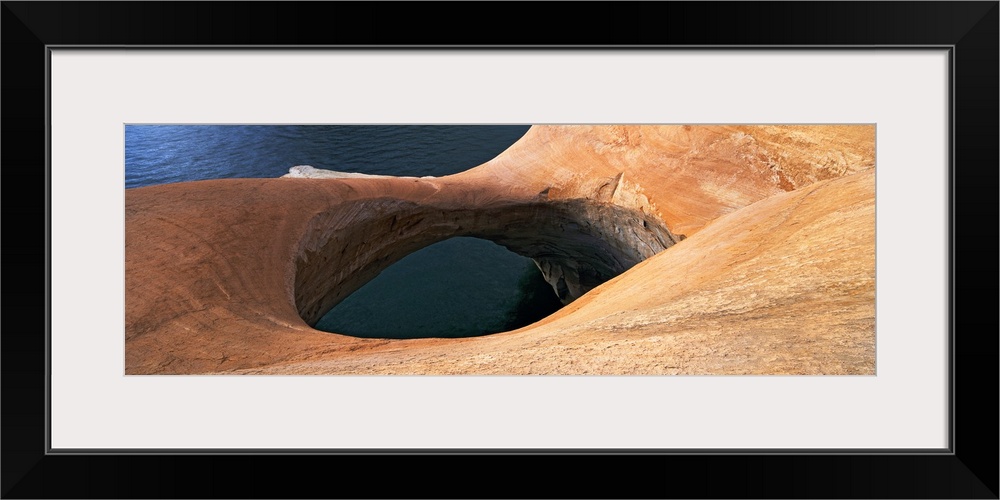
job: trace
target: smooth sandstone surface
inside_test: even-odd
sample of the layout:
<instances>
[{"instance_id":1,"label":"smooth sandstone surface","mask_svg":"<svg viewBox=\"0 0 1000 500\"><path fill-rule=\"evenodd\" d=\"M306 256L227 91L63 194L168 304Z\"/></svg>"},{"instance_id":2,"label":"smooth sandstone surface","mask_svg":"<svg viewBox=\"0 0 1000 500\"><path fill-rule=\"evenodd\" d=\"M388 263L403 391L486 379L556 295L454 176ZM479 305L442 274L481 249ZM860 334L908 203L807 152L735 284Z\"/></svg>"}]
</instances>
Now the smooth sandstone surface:
<instances>
[{"instance_id":1,"label":"smooth sandstone surface","mask_svg":"<svg viewBox=\"0 0 1000 500\"><path fill-rule=\"evenodd\" d=\"M336 374L875 374L875 126L640 126L536 126L500 156L468 172L437 178L341 175L297 166L286 178L201 181L126 190L126 374L250 373ZM361 339L317 331L310 327L327 310L397 260L422 247L453 236L475 236L489 239L534 259L567 306L546 319L516 331L467 339Z\"/></svg>"}]
</instances>

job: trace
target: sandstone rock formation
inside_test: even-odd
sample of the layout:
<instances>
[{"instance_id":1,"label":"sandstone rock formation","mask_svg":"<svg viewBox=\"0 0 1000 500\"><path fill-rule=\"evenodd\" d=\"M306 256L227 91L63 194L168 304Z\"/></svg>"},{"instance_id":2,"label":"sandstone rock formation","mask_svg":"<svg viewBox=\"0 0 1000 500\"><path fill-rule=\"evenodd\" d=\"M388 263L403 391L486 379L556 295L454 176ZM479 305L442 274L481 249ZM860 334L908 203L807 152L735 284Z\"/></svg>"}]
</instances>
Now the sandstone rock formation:
<instances>
[{"instance_id":1,"label":"sandstone rock formation","mask_svg":"<svg viewBox=\"0 0 1000 500\"><path fill-rule=\"evenodd\" d=\"M231 373L572 374L775 373L874 374L874 126L637 126L536 126L497 158L467 172L439 178L345 175L296 166L287 178L201 181L126 190L126 373ZM331 307L400 258L424 246L455 236L488 238L534 260L567 306L548 318L517 331L466 339L361 339L317 331L310 327Z\"/></svg>"}]
</instances>

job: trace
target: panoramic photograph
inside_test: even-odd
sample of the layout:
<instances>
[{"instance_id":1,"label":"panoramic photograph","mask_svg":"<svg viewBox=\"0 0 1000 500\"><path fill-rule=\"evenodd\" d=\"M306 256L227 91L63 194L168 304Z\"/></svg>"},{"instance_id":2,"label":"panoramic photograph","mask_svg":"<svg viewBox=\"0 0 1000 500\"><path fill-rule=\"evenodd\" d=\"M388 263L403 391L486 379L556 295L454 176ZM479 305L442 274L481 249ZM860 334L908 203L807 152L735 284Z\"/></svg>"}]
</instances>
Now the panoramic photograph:
<instances>
[{"instance_id":1,"label":"panoramic photograph","mask_svg":"<svg viewBox=\"0 0 1000 500\"><path fill-rule=\"evenodd\" d=\"M853 125L213 125L125 124L124 129L125 320L124 355L127 375L875 375L875 125Z\"/></svg>"}]
</instances>

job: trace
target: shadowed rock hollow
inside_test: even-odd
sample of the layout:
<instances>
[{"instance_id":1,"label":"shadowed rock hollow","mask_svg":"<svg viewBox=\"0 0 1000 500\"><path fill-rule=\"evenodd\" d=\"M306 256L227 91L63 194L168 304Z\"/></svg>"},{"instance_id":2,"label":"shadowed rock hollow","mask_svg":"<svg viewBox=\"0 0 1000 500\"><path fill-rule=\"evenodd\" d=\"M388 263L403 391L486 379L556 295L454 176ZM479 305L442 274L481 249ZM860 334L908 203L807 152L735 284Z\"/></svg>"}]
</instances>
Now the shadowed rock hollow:
<instances>
[{"instance_id":1,"label":"shadowed rock hollow","mask_svg":"<svg viewBox=\"0 0 1000 500\"><path fill-rule=\"evenodd\" d=\"M489 163L459 174L438 178L347 175L298 167L286 178L201 181L126 190L126 373L592 373L619 374L714 373L874 373L874 126L535 126L519 141ZM419 248L455 236L475 236L493 241L534 260L567 308L518 331L465 339L364 340L311 329L325 312L394 262Z\"/></svg>"},{"instance_id":2,"label":"shadowed rock hollow","mask_svg":"<svg viewBox=\"0 0 1000 500\"><path fill-rule=\"evenodd\" d=\"M384 268L416 250L454 236L471 236L491 240L535 261L560 299L567 303L673 244L676 238L658 221L640 213L609 204L592 203L586 200L528 201L517 203L498 203L473 209L433 206L406 201L378 199L357 201L320 214L310 221L296 263L295 302L303 319L312 326L331 308L377 275Z\"/></svg>"}]
</instances>

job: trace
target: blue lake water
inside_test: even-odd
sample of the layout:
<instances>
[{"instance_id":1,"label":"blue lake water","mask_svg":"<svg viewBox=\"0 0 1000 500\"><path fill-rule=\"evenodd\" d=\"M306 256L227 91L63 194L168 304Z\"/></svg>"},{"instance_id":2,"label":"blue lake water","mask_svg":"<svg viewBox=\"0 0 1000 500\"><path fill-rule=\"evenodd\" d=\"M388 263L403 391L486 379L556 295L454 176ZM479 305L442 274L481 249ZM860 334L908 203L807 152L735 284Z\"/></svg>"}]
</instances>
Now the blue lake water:
<instances>
[{"instance_id":1,"label":"blue lake water","mask_svg":"<svg viewBox=\"0 0 1000 500\"><path fill-rule=\"evenodd\" d=\"M309 165L322 169L399 176L441 176L461 172L492 159L524 135L529 127L502 125L447 126L409 125L357 125L126 125L125 130L125 187L132 188L167 183L222 178L274 178L286 174L291 166ZM522 327L555 311L561 305L530 259L514 254L492 242L471 238L452 238L417 251L392 266L335 307L317 323L317 329L363 337L407 338L476 336Z\"/></svg>"}]
</instances>

